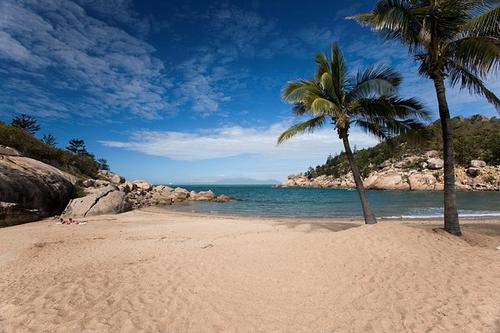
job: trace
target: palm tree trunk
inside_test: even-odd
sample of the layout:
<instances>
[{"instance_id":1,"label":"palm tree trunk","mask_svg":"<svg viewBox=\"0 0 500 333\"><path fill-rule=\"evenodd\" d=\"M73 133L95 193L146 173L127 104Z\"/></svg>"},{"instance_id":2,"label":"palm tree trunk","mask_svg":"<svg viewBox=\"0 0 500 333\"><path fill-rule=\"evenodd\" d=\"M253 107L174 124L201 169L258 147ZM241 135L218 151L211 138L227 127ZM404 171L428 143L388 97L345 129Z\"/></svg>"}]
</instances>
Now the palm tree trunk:
<instances>
[{"instance_id":1,"label":"palm tree trunk","mask_svg":"<svg viewBox=\"0 0 500 333\"><path fill-rule=\"evenodd\" d=\"M440 77L433 79L436 91L438 101L443 143L444 171L444 229L448 232L454 235L461 236L461 231L458 216L456 200L455 177L454 149L453 144L453 127L451 122L448 104L446 98L444 80Z\"/></svg>"},{"instance_id":2,"label":"palm tree trunk","mask_svg":"<svg viewBox=\"0 0 500 333\"><path fill-rule=\"evenodd\" d=\"M376 224L377 222L375 215L372 210L369 204L366 193L361 176L359 169L354 159L354 156L351 150L348 138L348 134L342 134L341 138L343 142L345 150L351 169L355 183L358 194L361 202L365 223L366 224Z\"/></svg>"}]
</instances>

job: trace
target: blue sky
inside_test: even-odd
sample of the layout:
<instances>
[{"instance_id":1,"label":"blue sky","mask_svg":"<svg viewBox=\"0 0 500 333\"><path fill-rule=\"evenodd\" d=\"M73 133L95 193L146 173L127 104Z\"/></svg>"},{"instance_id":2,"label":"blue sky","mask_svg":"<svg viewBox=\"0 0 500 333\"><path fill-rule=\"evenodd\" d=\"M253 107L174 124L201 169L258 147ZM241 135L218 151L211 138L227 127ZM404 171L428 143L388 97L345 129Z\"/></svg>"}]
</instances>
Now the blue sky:
<instances>
[{"instance_id":1,"label":"blue sky","mask_svg":"<svg viewBox=\"0 0 500 333\"><path fill-rule=\"evenodd\" d=\"M248 178L257 180L282 179L288 174L304 171L308 166L322 163L328 155L341 151L341 145L330 128L296 138L281 146L276 146L275 141L280 132L293 122L289 107L279 96L286 81L312 76L315 68L313 58L316 52L327 50L332 42L339 41L353 71L374 62L390 64L403 73L405 79L401 94L422 98L436 118L435 98L431 83L417 76L415 63L399 45L382 41L370 31L344 19L348 15L372 8L374 1L329 1L316 8L307 2L275 1L167 1L95 0L0 0L0 119L8 123L14 114L27 113L39 118L42 129L37 135L52 133L63 148L70 138L84 138L89 151L108 160L112 169L128 178L140 178L159 183L195 183L226 182ZM450 88L448 96L453 115L496 115L494 108L477 97ZM374 145L378 141L354 129L350 140L359 148ZM491 78L488 85L496 94L500 93L499 79Z\"/></svg>"}]
</instances>

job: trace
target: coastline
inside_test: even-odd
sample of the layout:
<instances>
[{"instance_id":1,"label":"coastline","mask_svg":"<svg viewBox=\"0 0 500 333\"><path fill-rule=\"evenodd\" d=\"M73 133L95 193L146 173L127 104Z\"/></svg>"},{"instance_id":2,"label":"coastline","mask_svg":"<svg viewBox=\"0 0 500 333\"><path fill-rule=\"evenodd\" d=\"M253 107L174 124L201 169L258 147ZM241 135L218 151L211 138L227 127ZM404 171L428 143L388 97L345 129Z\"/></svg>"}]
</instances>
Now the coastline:
<instances>
[{"instance_id":1,"label":"coastline","mask_svg":"<svg viewBox=\"0 0 500 333\"><path fill-rule=\"evenodd\" d=\"M281 330L301 332L340 331L358 331L369 332L392 331L491 332L499 328L497 302L500 297L500 252L494 248L500 244L500 219L484 219L468 220L463 223L464 238L452 237L440 229L442 221L434 219L424 220L383 221L376 225L365 226L360 219L329 218L325 219L264 218L205 214L148 208L115 215L106 215L83 218L85 225L61 225L51 218L36 222L0 229L0 299L0 326L7 331L24 330L66 332L91 330L103 332L122 331L144 331L159 332L167 328L173 331L270 331Z\"/></svg>"}]
</instances>

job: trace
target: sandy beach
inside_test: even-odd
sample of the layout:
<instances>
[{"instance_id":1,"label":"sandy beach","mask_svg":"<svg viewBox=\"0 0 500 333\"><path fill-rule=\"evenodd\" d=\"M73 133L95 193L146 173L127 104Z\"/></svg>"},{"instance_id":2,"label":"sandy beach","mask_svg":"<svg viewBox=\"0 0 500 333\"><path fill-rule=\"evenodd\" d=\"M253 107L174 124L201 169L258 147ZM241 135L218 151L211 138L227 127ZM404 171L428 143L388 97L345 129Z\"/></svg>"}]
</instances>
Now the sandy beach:
<instances>
[{"instance_id":1,"label":"sandy beach","mask_svg":"<svg viewBox=\"0 0 500 333\"><path fill-rule=\"evenodd\" d=\"M500 252L494 248L500 244L500 220L463 220L465 235L462 240L435 229L439 221L385 221L373 226L363 226L358 220L290 220L201 215L157 210L129 212L121 215L86 218L86 225L59 225L53 219L0 229L0 332L345 332L500 332Z\"/></svg>"}]
</instances>

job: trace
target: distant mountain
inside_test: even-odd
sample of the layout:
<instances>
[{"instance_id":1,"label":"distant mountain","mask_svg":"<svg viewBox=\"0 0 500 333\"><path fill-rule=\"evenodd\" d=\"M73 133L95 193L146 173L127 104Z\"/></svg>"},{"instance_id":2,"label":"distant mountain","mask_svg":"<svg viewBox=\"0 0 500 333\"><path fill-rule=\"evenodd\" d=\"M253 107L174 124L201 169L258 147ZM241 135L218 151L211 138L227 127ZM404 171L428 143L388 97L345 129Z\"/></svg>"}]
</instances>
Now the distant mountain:
<instances>
[{"instance_id":1,"label":"distant mountain","mask_svg":"<svg viewBox=\"0 0 500 333\"><path fill-rule=\"evenodd\" d=\"M258 180L250 178L242 178L236 177L234 178L225 178L217 180L213 182L214 184L223 185L251 185L278 184L281 182L280 181L272 179L264 180Z\"/></svg>"}]
</instances>

